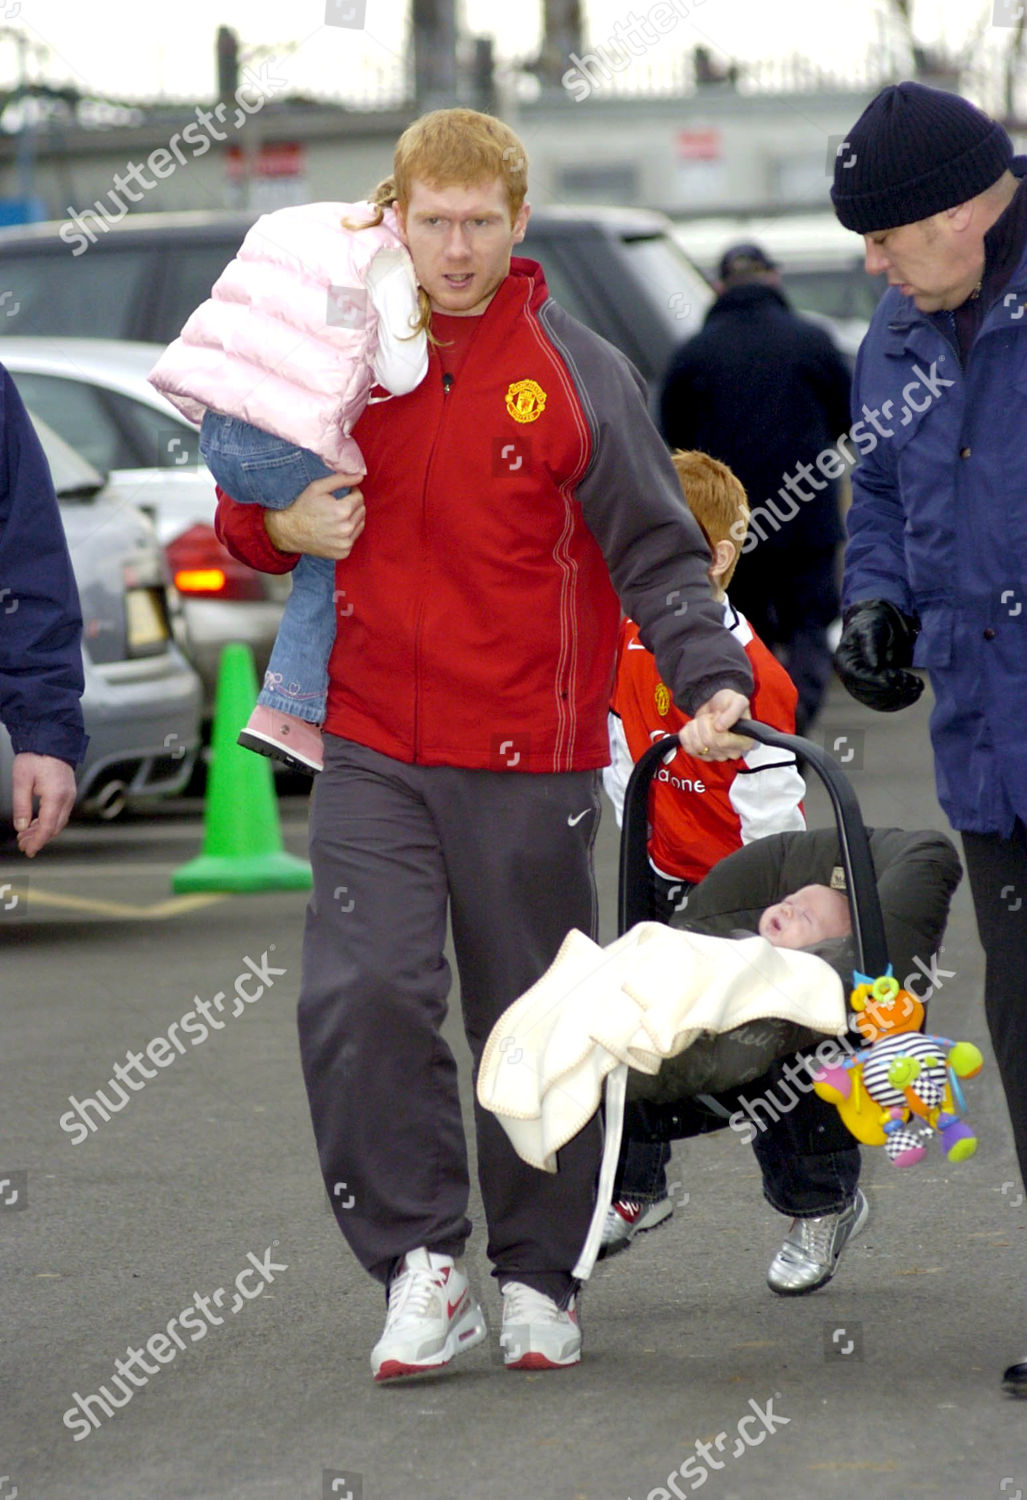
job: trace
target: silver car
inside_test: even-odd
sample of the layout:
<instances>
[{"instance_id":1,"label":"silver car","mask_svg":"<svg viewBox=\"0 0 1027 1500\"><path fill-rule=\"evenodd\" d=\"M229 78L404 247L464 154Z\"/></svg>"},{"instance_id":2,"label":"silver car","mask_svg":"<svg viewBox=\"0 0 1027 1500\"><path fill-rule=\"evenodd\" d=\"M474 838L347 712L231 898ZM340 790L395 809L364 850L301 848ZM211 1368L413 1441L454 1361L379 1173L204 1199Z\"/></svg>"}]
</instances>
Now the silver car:
<instances>
[{"instance_id":1,"label":"silver car","mask_svg":"<svg viewBox=\"0 0 1027 1500\"><path fill-rule=\"evenodd\" d=\"M166 563L151 521L129 503L124 486L115 479L105 483L101 475L33 414L33 421L51 469L80 596L83 616L84 718L90 741L84 762L77 772L79 811L111 819L125 807L179 792L189 780L200 745L201 683L175 638L185 636L176 598L168 586ZM12 750L8 734L0 726L0 818L10 820Z\"/></svg>"},{"instance_id":2,"label":"silver car","mask_svg":"<svg viewBox=\"0 0 1027 1500\"><path fill-rule=\"evenodd\" d=\"M107 473L120 492L152 517L184 609L189 654L204 683L205 715L211 714L221 651L225 643L241 641L252 647L259 677L263 675L290 587L289 577L261 574L231 557L212 529L216 501L214 482L199 457L197 432L145 379L162 351L162 346L98 339L4 337L0 356L15 380L25 404L102 473Z\"/></svg>"}]
</instances>

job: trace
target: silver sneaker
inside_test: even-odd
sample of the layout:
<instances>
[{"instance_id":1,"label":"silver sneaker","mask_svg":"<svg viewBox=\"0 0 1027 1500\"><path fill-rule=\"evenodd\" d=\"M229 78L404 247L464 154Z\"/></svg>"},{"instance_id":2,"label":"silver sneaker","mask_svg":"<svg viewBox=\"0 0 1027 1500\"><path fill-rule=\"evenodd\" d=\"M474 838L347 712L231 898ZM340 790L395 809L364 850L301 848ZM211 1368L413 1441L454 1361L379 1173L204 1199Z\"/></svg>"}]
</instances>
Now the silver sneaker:
<instances>
[{"instance_id":1,"label":"silver sneaker","mask_svg":"<svg viewBox=\"0 0 1027 1500\"><path fill-rule=\"evenodd\" d=\"M826 1284L834 1275L842 1253L849 1240L863 1228L869 1212L868 1203L862 1191L857 1189L854 1199L843 1212L814 1217L794 1219L789 1234L772 1261L767 1274L767 1281L772 1291L783 1296L807 1294Z\"/></svg>"}]
</instances>

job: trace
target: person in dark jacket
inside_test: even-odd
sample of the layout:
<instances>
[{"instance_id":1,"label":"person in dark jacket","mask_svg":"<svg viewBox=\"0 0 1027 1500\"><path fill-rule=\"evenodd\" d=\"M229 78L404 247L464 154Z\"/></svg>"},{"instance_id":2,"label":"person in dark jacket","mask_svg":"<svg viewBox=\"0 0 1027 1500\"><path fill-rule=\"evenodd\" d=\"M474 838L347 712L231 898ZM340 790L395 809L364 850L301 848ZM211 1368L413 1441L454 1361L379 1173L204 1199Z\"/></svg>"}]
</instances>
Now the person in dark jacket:
<instances>
[{"instance_id":1,"label":"person in dark jacket","mask_svg":"<svg viewBox=\"0 0 1027 1500\"><path fill-rule=\"evenodd\" d=\"M12 810L19 849L31 858L63 828L75 802L76 788L73 767L82 759L86 744L80 700L84 685L81 650L82 623L77 590L49 469L41 445L10 375L0 365L0 428L3 445L0 485L0 718L9 733L13 751Z\"/></svg>"},{"instance_id":2,"label":"person in dark jacket","mask_svg":"<svg viewBox=\"0 0 1027 1500\"><path fill-rule=\"evenodd\" d=\"M926 668L936 699L930 723L939 801L962 838L981 942L986 952L985 1010L1010 1114L1021 1173L1027 1182L1027 925L1022 908L1027 892L1027 387L1027 158L1016 158L1005 130L964 99L909 81L880 92L847 135L847 149L836 163L832 196L841 224L863 235L869 274L886 274L889 286L859 350L852 409L876 431L854 475L843 596L846 609L836 665L849 692L872 708L893 712L915 702L924 684L909 666ZM1005 1371L1005 1389L1027 1396L1026 1358Z\"/></svg>"},{"instance_id":3,"label":"person in dark jacket","mask_svg":"<svg viewBox=\"0 0 1027 1500\"><path fill-rule=\"evenodd\" d=\"M718 294L701 332L676 351L664 379L660 400L661 432L671 448L699 449L727 464L738 475L752 506L751 527L733 583L733 596L757 633L784 662L798 690L797 730L805 734L817 713L832 672L827 628L840 612L835 560L842 536L837 481L845 466L834 451L835 440L848 429L849 369L826 332L791 309L776 265L758 244L738 244L726 250L719 265Z\"/></svg>"}]
</instances>

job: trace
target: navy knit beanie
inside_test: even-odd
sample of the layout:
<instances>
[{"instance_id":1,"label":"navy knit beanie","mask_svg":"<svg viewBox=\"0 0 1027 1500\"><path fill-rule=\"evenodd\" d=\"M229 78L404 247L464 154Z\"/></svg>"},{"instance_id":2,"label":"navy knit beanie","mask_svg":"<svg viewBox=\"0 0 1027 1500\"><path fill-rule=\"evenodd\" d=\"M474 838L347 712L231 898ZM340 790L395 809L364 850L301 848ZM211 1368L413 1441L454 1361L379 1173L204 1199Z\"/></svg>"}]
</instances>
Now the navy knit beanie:
<instances>
[{"instance_id":1,"label":"navy knit beanie","mask_svg":"<svg viewBox=\"0 0 1027 1500\"><path fill-rule=\"evenodd\" d=\"M831 197L841 225L859 233L871 233L922 220L973 198L995 183L1009 166L1013 156L1012 142L1003 127L960 96L910 81L888 87L875 97L854 125L836 156Z\"/></svg>"}]
</instances>

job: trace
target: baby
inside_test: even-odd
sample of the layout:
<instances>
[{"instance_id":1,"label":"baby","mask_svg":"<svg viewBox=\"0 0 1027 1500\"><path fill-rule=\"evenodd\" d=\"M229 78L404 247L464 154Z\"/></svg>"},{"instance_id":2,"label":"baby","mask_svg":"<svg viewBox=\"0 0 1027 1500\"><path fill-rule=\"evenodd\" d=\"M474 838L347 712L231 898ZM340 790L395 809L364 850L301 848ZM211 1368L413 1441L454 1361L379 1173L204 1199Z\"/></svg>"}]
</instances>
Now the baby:
<instances>
[{"instance_id":1,"label":"baby","mask_svg":"<svg viewBox=\"0 0 1027 1500\"><path fill-rule=\"evenodd\" d=\"M848 899L843 892L821 884L810 884L763 911L758 926L758 933L777 948L802 949L828 940L850 936L852 928Z\"/></svg>"}]
</instances>

